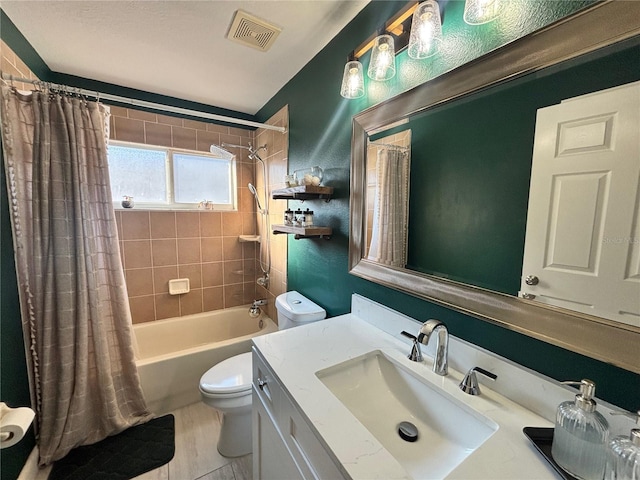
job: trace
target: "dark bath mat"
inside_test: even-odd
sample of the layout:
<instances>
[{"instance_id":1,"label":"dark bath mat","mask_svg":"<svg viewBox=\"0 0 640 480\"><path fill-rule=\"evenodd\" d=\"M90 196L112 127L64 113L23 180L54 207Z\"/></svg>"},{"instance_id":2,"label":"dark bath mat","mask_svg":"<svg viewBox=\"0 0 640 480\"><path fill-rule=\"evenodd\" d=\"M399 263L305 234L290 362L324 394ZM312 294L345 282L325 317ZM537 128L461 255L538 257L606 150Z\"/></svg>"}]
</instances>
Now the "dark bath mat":
<instances>
[{"instance_id":1,"label":"dark bath mat","mask_svg":"<svg viewBox=\"0 0 640 480\"><path fill-rule=\"evenodd\" d=\"M75 448L64 458L55 462L47 480L127 480L164 465L173 458L175 451L175 439L174 416L169 414L152 420L144 424L132 427L114 436L109 437L95 444Z\"/></svg>"}]
</instances>

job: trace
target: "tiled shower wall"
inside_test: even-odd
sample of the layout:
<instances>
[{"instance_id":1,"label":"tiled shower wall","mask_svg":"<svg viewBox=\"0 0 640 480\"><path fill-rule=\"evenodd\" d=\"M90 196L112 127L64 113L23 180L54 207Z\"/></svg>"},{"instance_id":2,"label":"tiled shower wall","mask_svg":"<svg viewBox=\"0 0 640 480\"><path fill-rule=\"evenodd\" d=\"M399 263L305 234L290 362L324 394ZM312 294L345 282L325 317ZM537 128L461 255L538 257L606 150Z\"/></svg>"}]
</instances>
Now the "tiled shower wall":
<instances>
[{"instance_id":1,"label":"tiled shower wall","mask_svg":"<svg viewBox=\"0 0 640 480\"><path fill-rule=\"evenodd\" d=\"M246 304L256 298L256 242L240 242L239 235L252 235L256 233L256 215L255 204L246 184L254 181L254 164L244 149L235 149L238 173L238 212L178 211L116 210L122 258L134 324ZM254 140L253 131L167 116L128 108L111 107L110 139L208 152L211 144L229 143L246 145ZM168 281L175 278L190 278L191 292L180 295L168 295Z\"/></svg>"},{"instance_id":2,"label":"tiled shower wall","mask_svg":"<svg viewBox=\"0 0 640 480\"><path fill-rule=\"evenodd\" d=\"M39 80L26 65L13 51L5 42L0 40L0 72L16 77L34 80ZM30 84L24 84L20 82L14 82L13 84L17 89L31 91L34 87Z\"/></svg>"},{"instance_id":3,"label":"tiled shower wall","mask_svg":"<svg viewBox=\"0 0 640 480\"><path fill-rule=\"evenodd\" d=\"M273 190L286 187L284 182L288 169L288 133L289 129L288 106L286 106L264 123L285 127L286 131L284 134L272 130L260 129L256 130L256 145L267 145L266 155L262 155L263 149L259 152L267 166L267 178L269 197ZM274 235L270 230L269 237L271 256L271 269L269 287L256 286L258 298L268 299L267 313L271 319L277 319L277 313L275 307L275 299L278 295L287 291L287 235ZM269 198L269 215L270 225L282 224L287 204L287 200L276 200ZM265 181L263 177L261 165L257 162L255 172L258 191L263 193ZM256 269L257 275L262 274L258 263Z\"/></svg>"}]
</instances>

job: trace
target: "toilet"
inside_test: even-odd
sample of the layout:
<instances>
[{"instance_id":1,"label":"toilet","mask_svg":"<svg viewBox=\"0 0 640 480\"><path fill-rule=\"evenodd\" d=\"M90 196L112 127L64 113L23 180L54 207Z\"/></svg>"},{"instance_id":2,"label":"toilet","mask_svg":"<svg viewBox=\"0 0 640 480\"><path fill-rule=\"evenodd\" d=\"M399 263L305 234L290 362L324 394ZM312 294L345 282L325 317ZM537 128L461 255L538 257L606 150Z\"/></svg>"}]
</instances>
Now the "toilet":
<instances>
[{"instance_id":1,"label":"toilet","mask_svg":"<svg viewBox=\"0 0 640 480\"><path fill-rule=\"evenodd\" d=\"M225 457L236 457L252 453L252 420L251 416L252 396L252 354L248 352L227 359L215 365L202 375L199 385L202 401L206 404L222 413L222 425L217 446L218 452ZM276 299L276 305L279 330L283 330L326 318L326 311L322 308L296 291L291 291L280 295Z\"/></svg>"}]
</instances>

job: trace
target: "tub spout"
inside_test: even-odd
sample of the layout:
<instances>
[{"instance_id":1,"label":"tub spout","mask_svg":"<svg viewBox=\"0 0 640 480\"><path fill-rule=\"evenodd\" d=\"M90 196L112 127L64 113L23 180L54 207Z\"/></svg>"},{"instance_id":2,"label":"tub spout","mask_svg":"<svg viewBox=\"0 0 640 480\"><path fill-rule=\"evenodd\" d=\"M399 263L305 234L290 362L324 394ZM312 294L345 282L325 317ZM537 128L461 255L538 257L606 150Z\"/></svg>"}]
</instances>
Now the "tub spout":
<instances>
[{"instance_id":1,"label":"tub spout","mask_svg":"<svg viewBox=\"0 0 640 480\"><path fill-rule=\"evenodd\" d=\"M249 316L252 318L256 318L260 315L261 311L259 307L264 306L268 303L266 299L261 299L259 300L254 300L249 310Z\"/></svg>"}]
</instances>

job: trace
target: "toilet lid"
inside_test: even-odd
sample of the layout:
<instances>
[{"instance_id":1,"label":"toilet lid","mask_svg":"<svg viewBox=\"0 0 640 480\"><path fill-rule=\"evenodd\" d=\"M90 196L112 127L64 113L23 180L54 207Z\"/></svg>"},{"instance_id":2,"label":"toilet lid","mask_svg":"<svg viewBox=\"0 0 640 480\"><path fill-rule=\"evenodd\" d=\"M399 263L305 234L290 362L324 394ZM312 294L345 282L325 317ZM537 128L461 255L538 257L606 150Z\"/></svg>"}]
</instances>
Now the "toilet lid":
<instances>
[{"instance_id":1,"label":"toilet lid","mask_svg":"<svg viewBox=\"0 0 640 480\"><path fill-rule=\"evenodd\" d=\"M200 384L201 390L207 393L216 394L228 394L235 393L251 389L252 379L252 364L251 353L244 353L222 361L211 368L201 377Z\"/></svg>"}]
</instances>

